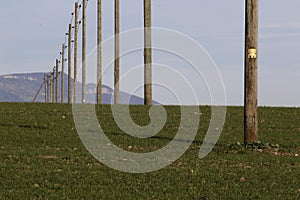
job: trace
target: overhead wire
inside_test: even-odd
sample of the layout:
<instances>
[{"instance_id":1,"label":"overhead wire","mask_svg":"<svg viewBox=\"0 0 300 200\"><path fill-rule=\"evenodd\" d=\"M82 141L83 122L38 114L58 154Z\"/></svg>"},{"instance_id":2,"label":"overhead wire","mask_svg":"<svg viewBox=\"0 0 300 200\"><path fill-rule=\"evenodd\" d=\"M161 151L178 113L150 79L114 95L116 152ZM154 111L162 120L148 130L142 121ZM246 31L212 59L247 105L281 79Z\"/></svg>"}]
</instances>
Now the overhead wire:
<instances>
[{"instance_id":1,"label":"overhead wire","mask_svg":"<svg viewBox=\"0 0 300 200\"><path fill-rule=\"evenodd\" d=\"M68 45L68 34L65 34L64 40L63 45L64 43L65 48L69 48ZM81 14L81 6L83 3L83 1L81 0L81 4L80 1L80 0L75 1L79 4L78 11L78 16L82 15ZM73 25L74 20L75 10L71 13L71 17L70 22L69 24ZM62 60L62 53L60 50L60 61L62 62L68 61L67 60L67 58L63 61ZM75 33L74 26L72 26L71 32L72 34L70 35L74 36L74 31ZM79 19L78 30L80 30L80 25L83 18L81 17L80 21ZM74 46L74 42L72 42L71 45L71 52L73 52ZM90 1L87 0L86 6L88 6L88 2ZM68 33L68 31L65 32ZM73 39L72 41L74 41Z\"/></svg>"}]
</instances>

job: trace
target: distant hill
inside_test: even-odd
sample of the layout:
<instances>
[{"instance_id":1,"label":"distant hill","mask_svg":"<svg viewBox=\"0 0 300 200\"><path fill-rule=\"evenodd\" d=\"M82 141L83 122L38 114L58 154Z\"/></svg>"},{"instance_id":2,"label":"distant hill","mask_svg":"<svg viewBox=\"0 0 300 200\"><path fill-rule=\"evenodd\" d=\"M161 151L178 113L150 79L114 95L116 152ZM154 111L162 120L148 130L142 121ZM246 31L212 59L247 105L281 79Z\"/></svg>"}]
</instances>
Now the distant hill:
<instances>
[{"instance_id":1,"label":"distant hill","mask_svg":"<svg viewBox=\"0 0 300 200\"><path fill-rule=\"evenodd\" d=\"M22 74L16 74L0 75L0 102L32 102L35 95L43 82L44 73L26 73ZM144 104L144 99L124 92L120 92L120 100L121 104L125 104L129 101L129 104ZM105 85L102 85L102 104L111 104L114 98L113 93L114 95L113 89ZM87 84L87 103L96 103L96 84ZM35 102L44 102L45 96L44 88L43 87L37 98ZM65 103L67 100L67 87L68 79L65 73L64 96ZM81 98L81 89L82 85L78 81L77 86L78 102ZM58 81L59 85L59 103L61 94L60 77ZM153 101L153 104L160 104L157 102Z\"/></svg>"}]
</instances>

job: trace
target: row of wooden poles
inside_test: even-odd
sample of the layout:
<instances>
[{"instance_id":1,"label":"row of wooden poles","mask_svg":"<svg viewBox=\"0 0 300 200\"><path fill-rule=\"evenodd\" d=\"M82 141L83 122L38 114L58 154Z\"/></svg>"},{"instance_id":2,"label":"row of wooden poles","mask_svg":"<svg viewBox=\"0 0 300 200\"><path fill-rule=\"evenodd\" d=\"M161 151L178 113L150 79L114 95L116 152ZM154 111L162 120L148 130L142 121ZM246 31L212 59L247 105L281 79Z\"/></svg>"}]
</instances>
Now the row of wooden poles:
<instances>
[{"instance_id":1,"label":"row of wooden poles","mask_svg":"<svg viewBox=\"0 0 300 200\"><path fill-rule=\"evenodd\" d=\"M244 138L245 142L253 142L258 140L258 127L257 123L258 119L257 90L258 87L257 82L257 71L258 61L257 57L258 41L258 0L246 0L245 9L246 9L245 20L245 56L244 105ZM151 83L152 79L152 49L146 47L151 47L151 0L144 0L144 46L145 44L144 53L144 103L149 106L152 102L152 87ZM115 58L114 81L115 85L114 92L114 101L116 105L120 102L119 89L119 39L118 35L120 30L119 27L119 0L115 0ZM44 80L45 92L45 102L59 102L58 97L58 79L59 73L58 69L59 59L56 60L56 65L49 75L45 74ZM97 43L98 47L97 52L97 78L98 82L97 87L97 103L101 104L102 100L101 96L102 81L101 77L102 71L101 63L102 59L101 55L102 53L101 45L102 39L102 16L101 0L98 0L98 36ZM82 33L82 103L86 103L86 65L85 60L86 56L86 4L87 0L83 0ZM78 49L77 45L78 35L78 3L75 3L75 21L74 52L74 63L73 102L77 102L76 88L77 78L77 53ZM68 92L68 103L72 103L71 94L71 39L72 37L71 32L72 26L70 23L69 27L68 38ZM64 51L66 47L63 44L62 49L62 73L60 73L61 77L61 102L64 103ZM42 89L43 83L39 90L40 91Z\"/></svg>"},{"instance_id":2,"label":"row of wooden poles","mask_svg":"<svg viewBox=\"0 0 300 200\"><path fill-rule=\"evenodd\" d=\"M81 6L77 1L75 4L74 18L74 26L69 23L69 29L67 34L68 38L68 45L62 44L61 60L57 59L54 68L49 73L45 74L43 84L45 88L45 102L50 103L65 103L64 95L65 93L64 86L64 77L65 61L68 61L68 82L67 103L78 102L77 91L77 85L78 79L77 75L78 57L78 35L79 25L82 21L82 81L81 102L86 104L86 70L87 66L86 59L86 16L87 0L82 0ZM145 105L152 105L152 55L151 42L151 0L144 0L144 58L144 101ZM120 87L119 83L120 71L120 36L119 38L120 30L120 4L119 0L115 0L115 26L114 30L115 34L115 44L114 79L114 104L120 104ZM97 87L97 104L102 104L102 50L101 46L102 40L102 0L97 0L97 19ZM82 8L82 20L78 22L79 9ZM73 67L72 64L72 42L74 44ZM65 49L68 48L68 58L65 60ZM58 85L59 75L60 77L60 100L59 97L59 90ZM73 82L71 74L74 69ZM72 29L74 29L74 39L72 35ZM61 62L61 71L59 71L59 65ZM42 87L41 85L38 93L41 91ZM35 96L34 101L36 100L37 96Z\"/></svg>"}]
</instances>

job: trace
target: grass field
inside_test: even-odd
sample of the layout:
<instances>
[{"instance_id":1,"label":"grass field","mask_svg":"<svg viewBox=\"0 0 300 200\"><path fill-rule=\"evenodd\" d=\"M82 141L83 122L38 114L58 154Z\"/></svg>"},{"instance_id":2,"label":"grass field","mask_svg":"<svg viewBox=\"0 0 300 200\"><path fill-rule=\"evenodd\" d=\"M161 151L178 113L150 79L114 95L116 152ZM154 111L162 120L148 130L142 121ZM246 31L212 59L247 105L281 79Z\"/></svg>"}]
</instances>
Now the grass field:
<instances>
[{"instance_id":1,"label":"grass field","mask_svg":"<svg viewBox=\"0 0 300 200\"><path fill-rule=\"evenodd\" d=\"M201 121L196 139L185 154L178 160L171 165L161 170L144 174L132 174L120 172L109 168L98 161L85 149L77 134L72 116L72 109L70 105L10 103L0 103L0 199L294 199L300 199L300 156L300 121L300 108L259 108L259 136L266 148L246 148L236 142L243 143L243 107L228 107L226 122L221 136L217 144L211 153L203 159L198 159L198 153L210 121L210 107L200 107L201 113ZM164 128L157 136L147 139L136 139L121 132L114 122L111 114L110 106L97 106L97 112L101 125L106 132L108 137L117 145L129 151L140 152L152 151L161 148L171 141L178 128L180 117L180 107L168 106L166 108L169 118ZM148 107L140 106L131 106L131 116L138 125L145 125L149 122Z\"/></svg>"}]
</instances>

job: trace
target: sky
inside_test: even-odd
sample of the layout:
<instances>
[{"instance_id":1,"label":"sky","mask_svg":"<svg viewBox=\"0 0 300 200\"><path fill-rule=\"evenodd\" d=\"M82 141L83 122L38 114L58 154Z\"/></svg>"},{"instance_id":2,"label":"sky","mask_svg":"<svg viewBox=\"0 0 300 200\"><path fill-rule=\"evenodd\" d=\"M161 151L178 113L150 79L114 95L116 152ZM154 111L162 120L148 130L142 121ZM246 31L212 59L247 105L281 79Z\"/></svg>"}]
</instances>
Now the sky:
<instances>
[{"instance_id":1,"label":"sky","mask_svg":"<svg viewBox=\"0 0 300 200\"><path fill-rule=\"evenodd\" d=\"M244 1L238 0L228 0L224 1L214 0L191 0L187 1L175 0L152 0L152 26L171 29L187 35L201 45L208 53L218 68L223 79L227 100L227 105L243 105L244 69ZM71 14L74 10L74 0L11 0L1 2L0 22L2 26L0 33L0 74L36 72L48 72L53 68L56 58L60 58L61 45L65 42L68 25L71 21ZM259 64L258 68L259 84L259 106L300 106L300 4L300 0L259 0ZM143 1L139 0L124 1L121 4L121 32L143 27ZM88 14L87 21L87 48L90 53L96 46L96 0L89 0L87 10ZM103 0L103 40L109 39L113 34L113 0ZM121 58L121 74L125 74L133 66L142 65L143 60L141 52ZM174 57L160 53L154 53L154 62L172 66L180 71L179 63L186 66L183 70L188 69L188 65ZM173 104L173 99L164 96L164 91L157 88L154 92L154 99ZM108 71L104 76L104 83L111 86L113 78L112 71ZM95 73L94 69L88 69L88 81L92 83L95 78ZM202 98L201 103L209 104L209 98ZM141 97L143 91L139 90L135 93ZM126 92L126 87L121 82L121 86ZM191 76L191 82L198 81ZM142 76L137 80L142 82Z\"/></svg>"}]
</instances>

